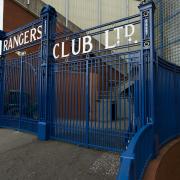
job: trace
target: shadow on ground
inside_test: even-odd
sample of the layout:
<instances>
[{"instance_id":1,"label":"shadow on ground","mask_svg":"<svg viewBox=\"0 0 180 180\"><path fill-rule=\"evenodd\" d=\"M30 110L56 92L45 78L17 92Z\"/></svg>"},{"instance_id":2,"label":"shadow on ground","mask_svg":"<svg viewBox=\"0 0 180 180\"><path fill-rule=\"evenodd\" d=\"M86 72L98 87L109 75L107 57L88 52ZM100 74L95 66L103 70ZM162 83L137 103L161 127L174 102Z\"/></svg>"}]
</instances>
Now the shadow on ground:
<instances>
[{"instance_id":1,"label":"shadow on ground","mask_svg":"<svg viewBox=\"0 0 180 180\"><path fill-rule=\"evenodd\" d=\"M100 151L79 147L78 146L55 141L48 141L44 142L38 141L35 136L11 130L4 129L0 129L0 179L5 180L111 180L116 179L116 176L119 165L119 155L117 154Z\"/></svg>"}]
</instances>

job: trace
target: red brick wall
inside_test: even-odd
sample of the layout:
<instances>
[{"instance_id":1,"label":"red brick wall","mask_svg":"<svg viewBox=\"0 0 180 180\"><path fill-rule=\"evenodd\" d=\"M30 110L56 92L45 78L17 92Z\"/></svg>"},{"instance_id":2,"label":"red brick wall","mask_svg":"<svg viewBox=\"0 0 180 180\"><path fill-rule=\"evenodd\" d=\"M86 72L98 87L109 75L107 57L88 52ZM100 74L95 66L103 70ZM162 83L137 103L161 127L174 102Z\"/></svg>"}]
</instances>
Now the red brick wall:
<instances>
[{"instance_id":1,"label":"red brick wall","mask_svg":"<svg viewBox=\"0 0 180 180\"><path fill-rule=\"evenodd\" d=\"M36 19L37 17L23 8L12 0L5 0L4 3L4 31L8 32L13 30L30 22Z\"/></svg>"}]
</instances>

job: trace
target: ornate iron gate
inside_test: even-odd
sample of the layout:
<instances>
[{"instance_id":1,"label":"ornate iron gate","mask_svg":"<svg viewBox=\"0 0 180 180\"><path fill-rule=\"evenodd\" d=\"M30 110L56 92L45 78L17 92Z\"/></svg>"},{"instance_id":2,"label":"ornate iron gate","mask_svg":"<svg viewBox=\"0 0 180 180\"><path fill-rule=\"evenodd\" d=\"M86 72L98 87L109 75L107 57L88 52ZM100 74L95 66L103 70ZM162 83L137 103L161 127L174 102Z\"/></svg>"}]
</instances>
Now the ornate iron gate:
<instances>
[{"instance_id":1,"label":"ornate iron gate","mask_svg":"<svg viewBox=\"0 0 180 180\"><path fill-rule=\"evenodd\" d=\"M5 60L4 71L4 90L3 97L4 95L3 117L2 115L3 121L1 122L1 126L14 128L32 132L37 134L38 124L38 117L39 119L38 110L38 83L39 65L38 53L34 53L26 56L22 56L19 58L8 58Z\"/></svg>"},{"instance_id":2,"label":"ornate iron gate","mask_svg":"<svg viewBox=\"0 0 180 180\"><path fill-rule=\"evenodd\" d=\"M139 14L74 33L67 30L60 32L59 27L56 23L56 13L55 9L49 6L45 6L42 10L40 19L9 33L0 32L1 38L3 41L3 48L0 67L0 127L9 127L33 132L38 134L38 137L43 140L50 138L55 139L60 139L77 144L114 151L119 151L124 150L131 138L137 130L149 120L148 116L151 110L149 105L147 105L147 95L150 91L149 84L151 83L149 74L151 66L153 43L151 44L153 38L151 22L152 18L151 6L141 7L141 14ZM21 57L18 59L14 52L18 52ZM28 55L21 55L25 50ZM140 30L145 33L141 36Z\"/></svg>"},{"instance_id":3,"label":"ornate iron gate","mask_svg":"<svg viewBox=\"0 0 180 180\"><path fill-rule=\"evenodd\" d=\"M37 134L38 130L39 114L39 96L40 66L40 53L39 49L40 45L40 40L29 43L30 39L27 35L30 31L29 29L32 28L32 33L36 27L41 26L41 19L38 19L27 25L19 28L11 32L5 33L1 32L1 39L3 40L2 53L0 64L1 72L0 85L1 93L0 97L1 101L0 106L0 127L9 127L14 128L20 130L31 132Z\"/></svg>"},{"instance_id":4,"label":"ornate iron gate","mask_svg":"<svg viewBox=\"0 0 180 180\"><path fill-rule=\"evenodd\" d=\"M54 139L59 139L91 147L101 148L107 150L118 151L125 148L128 141L141 126L140 118L141 114L141 109L135 108L135 104L137 105L141 100L138 90L142 86L141 81L141 76L140 46L140 32L136 29L140 29L140 15L136 15L131 17L126 18L75 33L70 32L62 33L55 33L54 40L56 50L53 49L56 61L52 63L51 70L51 83L55 85L50 94L56 94L52 97L53 101L50 107L51 117L53 117L53 121L50 121L50 137ZM91 52L86 54L80 53L76 55L71 54L64 57L60 56L67 53L73 49L77 52L84 51L83 46L83 36L88 36L92 38L93 48ZM106 49L103 41L106 41L104 35L108 32L110 37L114 35L114 39L118 38L114 32L116 28L122 29L122 34L119 38L116 46ZM131 24L135 29L134 37L123 37L126 26ZM65 52L63 52L63 44L65 48ZM61 50L59 47L62 45Z\"/></svg>"},{"instance_id":5,"label":"ornate iron gate","mask_svg":"<svg viewBox=\"0 0 180 180\"><path fill-rule=\"evenodd\" d=\"M82 59L54 64L53 70L55 83L55 97L54 122L51 123L51 137L89 146L99 147L111 150L117 150L125 146L125 141L131 137L136 131L137 127L140 126L138 119L135 118L135 112L134 101L138 101L137 91L138 85L135 81L140 79L140 75L139 71L140 65L140 53L138 52L110 54L99 57L90 57Z\"/></svg>"}]
</instances>

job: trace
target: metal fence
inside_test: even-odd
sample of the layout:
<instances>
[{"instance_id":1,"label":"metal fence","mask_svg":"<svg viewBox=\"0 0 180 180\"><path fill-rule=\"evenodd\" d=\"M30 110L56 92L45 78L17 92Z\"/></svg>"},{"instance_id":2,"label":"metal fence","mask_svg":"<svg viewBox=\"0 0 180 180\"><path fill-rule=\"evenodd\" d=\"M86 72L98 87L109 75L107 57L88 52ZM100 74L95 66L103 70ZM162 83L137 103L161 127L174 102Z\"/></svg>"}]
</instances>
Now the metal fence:
<instances>
[{"instance_id":1,"label":"metal fence","mask_svg":"<svg viewBox=\"0 0 180 180\"><path fill-rule=\"evenodd\" d=\"M0 127L9 127L36 133L41 140L54 139L60 139L65 141L83 145L89 147L121 152L127 148L123 161L122 167L127 167L127 171L123 172L124 180L130 178L141 178L145 167L150 158L154 155L155 148L154 144L161 145L170 138L178 134L180 130L178 121L179 115L178 107L180 101L178 93L179 89L179 67L170 63L164 61L159 58L155 59L154 42L154 22L153 13L154 7L152 2L140 4L140 14L132 16L74 33L66 29L62 32L56 22L56 13L55 9L49 6L45 6L41 12L41 17L37 20L27 25L9 33L0 32L0 37L3 41L4 46L0 63ZM109 36L113 37L115 28L125 29L125 35L122 39L116 34L116 42L110 42L111 47L106 49L108 37L104 38L103 33L109 33ZM92 40L92 52L84 53L88 51L81 43L85 35ZM25 37L27 33L31 33L30 39L25 38L26 44L21 45L17 43L17 36L19 39L24 32ZM129 25L137 30L133 37L128 36L129 30L125 28ZM16 40L15 43L20 46L13 48L12 38ZM33 54L25 55L24 50L28 53L33 51ZM19 51L19 59L14 53ZM133 166L132 160L136 163Z\"/></svg>"},{"instance_id":2,"label":"metal fence","mask_svg":"<svg viewBox=\"0 0 180 180\"><path fill-rule=\"evenodd\" d=\"M159 57L156 57L154 67L155 77L154 81L155 83L154 92L155 90L154 97L154 117L153 124L148 124L139 130L132 139L126 151L122 154L121 159L122 164L121 167L120 172L117 179L122 179L126 180L133 179L142 179L144 171L147 166L149 161L158 154L161 147L169 141L179 136L180 134L180 120L179 122L180 113L178 108L180 103L180 97L179 93L180 87L180 67L163 59Z\"/></svg>"},{"instance_id":3,"label":"metal fence","mask_svg":"<svg viewBox=\"0 0 180 180\"><path fill-rule=\"evenodd\" d=\"M155 83L156 81L155 97L156 101L155 102L155 130L157 131L158 137L157 141L160 146L166 143L166 142L180 134L180 120L179 122L180 113L178 108L180 104L180 97L179 93L180 87L180 67L176 65L169 63L158 57L157 59L158 63L158 68L156 72L156 78Z\"/></svg>"},{"instance_id":4,"label":"metal fence","mask_svg":"<svg viewBox=\"0 0 180 180\"><path fill-rule=\"evenodd\" d=\"M137 95L137 84L135 87L135 80L140 80L140 53L138 52L112 54L96 57L82 59L66 62L62 62L54 64L53 70L55 82L55 121L51 125L51 136L54 138L62 139L80 144L84 144L88 146L93 146L113 150L124 149L126 145L125 141L129 139L133 136L137 129L141 127L140 121L135 118L135 106L139 101L140 96Z\"/></svg>"},{"instance_id":5,"label":"metal fence","mask_svg":"<svg viewBox=\"0 0 180 180\"><path fill-rule=\"evenodd\" d=\"M132 41L122 38L120 44L109 49L105 49L104 39L104 32L108 31L112 41L114 34L114 28L123 27L129 24L133 24L136 29L140 30L140 15L135 15L130 17L104 24L99 26L86 29L79 32L73 33L67 30L66 31L56 33L55 38L55 43L66 41L65 49L72 49L71 42L74 38L76 42L75 46L77 52L82 47L80 38L87 35L92 37L93 47L91 53L84 55L76 55L71 54L67 57L64 58L60 56L58 51L56 51L57 58L51 69L53 81L55 85L53 90L55 94L54 98L55 102L53 113L52 115L54 120L50 122L50 137L54 139L59 139L70 142L83 145L88 147L92 147L114 151L121 151L126 148L128 142L134 134L142 125L139 115L140 115L140 108L135 110L135 104L137 105L141 100L141 96L137 90L140 89L141 83L136 82L141 82L141 78L140 43L140 32L136 31ZM56 28L57 32L59 27L57 24ZM110 41L111 45L114 42Z\"/></svg>"},{"instance_id":6,"label":"metal fence","mask_svg":"<svg viewBox=\"0 0 180 180\"><path fill-rule=\"evenodd\" d=\"M135 134L135 135L132 139L127 149L121 156L121 161L120 172L117 177L117 180L122 180L120 179L127 180L132 180L136 179L140 180L144 178L143 177L144 171L147 166L149 161L153 158L154 154L154 135L153 137L154 131L153 124L148 124L144 126Z\"/></svg>"},{"instance_id":7,"label":"metal fence","mask_svg":"<svg viewBox=\"0 0 180 180\"><path fill-rule=\"evenodd\" d=\"M180 101L179 94L180 83L179 78L180 78L179 55L179 27L178 23L179 15L179 2L177 1L155 0L155 6L157 6L152 8L155 12L155 27L154 31L155 35L155 49L153 58L149 61L153 61L152 67L151 72L148 70L149 74L148 78L151 83L146 86L153 88L148 92L148 98L152 98L152 101L147 101L153 104L147 110L148 112L148 116L153 123L149 123L139 130L132 139L126 151L122 154L121 159L121 165L120 172L117 179L129 180L130 179L142 179L144 171L148 165L148 162L154 157L155 157L159 150L164 144L180 135L180 123L179 118L180 114L178 110L179 105Z\"/></svg>"},{"instance_id":8,"label":"metal fence","mask_svg":"<svg viewBox=\"0 0 180 180\"><path fill-rule=\"evenodd\" d=\"M22 56L18 58L10 58L10 57L5 60L4 67L4 91L2 92L3 96L3 103L1 120L4 119L0 123L2 127L10 127L18 129L21 129L25 131L29 131L35 133L37 132L39 115L38 110L38 89L39 67L39 53L35 53L26 56Z\"/></svg>"},{"instance_id":9,"label":"metal fence","mask_svg":"<svg viewBox=\"0 0 180 180\"><path fill-rule=\"evenodd\" d=\"M2 108L0 122L1 127L9 127L21 130L30 131L38 134L39 138L44 140L49 138L54 139L59 139L73 143L91 147L113 151L123 151L127 146L130 140L139 128L145 123L141 121L142 113L141 106L142 97L139 90L142 86L142 65L140 47L141 43L140 34L140 16L139 14L94 27L74 33L66 29L62 30L56 22L56 11L51 7L47 6L42 9L40 18L29 24L11 32L5 34L3 41L4 48L1 64L2 69L1 90L2 93L0 98L3 100L0 105ZM92 49L90 53L82 53L87 50L81 45L84 36L88 36L92 38ZM22 45L17 43L17 39L27 32L31 34L30 38L23 41L29 41ZM75 51L80 51L75 55L72 53L65 57L60 56L63 50L60 46L64 41L64 53ZM129 30L128 25L134 28L132 37L128 36ZM107 39L109 40L109 44L117 43L109 48L105 48ZM105 32L110 36L105 38ZM75 40L75 46L71 43ZM41 35L41 39L37 37ZM52 49L56 46L56 50Z\"/></svg>"}]
</instances>

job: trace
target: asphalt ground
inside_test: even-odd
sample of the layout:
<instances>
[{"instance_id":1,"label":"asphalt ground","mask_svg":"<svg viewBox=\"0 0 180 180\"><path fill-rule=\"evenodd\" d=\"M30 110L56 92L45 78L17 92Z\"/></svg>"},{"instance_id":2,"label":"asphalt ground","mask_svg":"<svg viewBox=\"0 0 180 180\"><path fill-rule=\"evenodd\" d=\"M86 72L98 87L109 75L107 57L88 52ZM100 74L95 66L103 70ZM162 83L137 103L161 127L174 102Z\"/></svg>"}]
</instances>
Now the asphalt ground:
<instances>
[{"instance_id":1,"label":"asphalt ground","mask_svg":"<svg viewBox=\"0 0 180 180\"><path fill-rule=\"evenodd\" d=\"M118 171L119 163L119 154L101 151L80 147L79 146L61 142L59 141L40 141L34 136L29 134L23 133L17 131L5 129L0 129L0 180L115 180Z\"/></svg>"}]
</instances>

